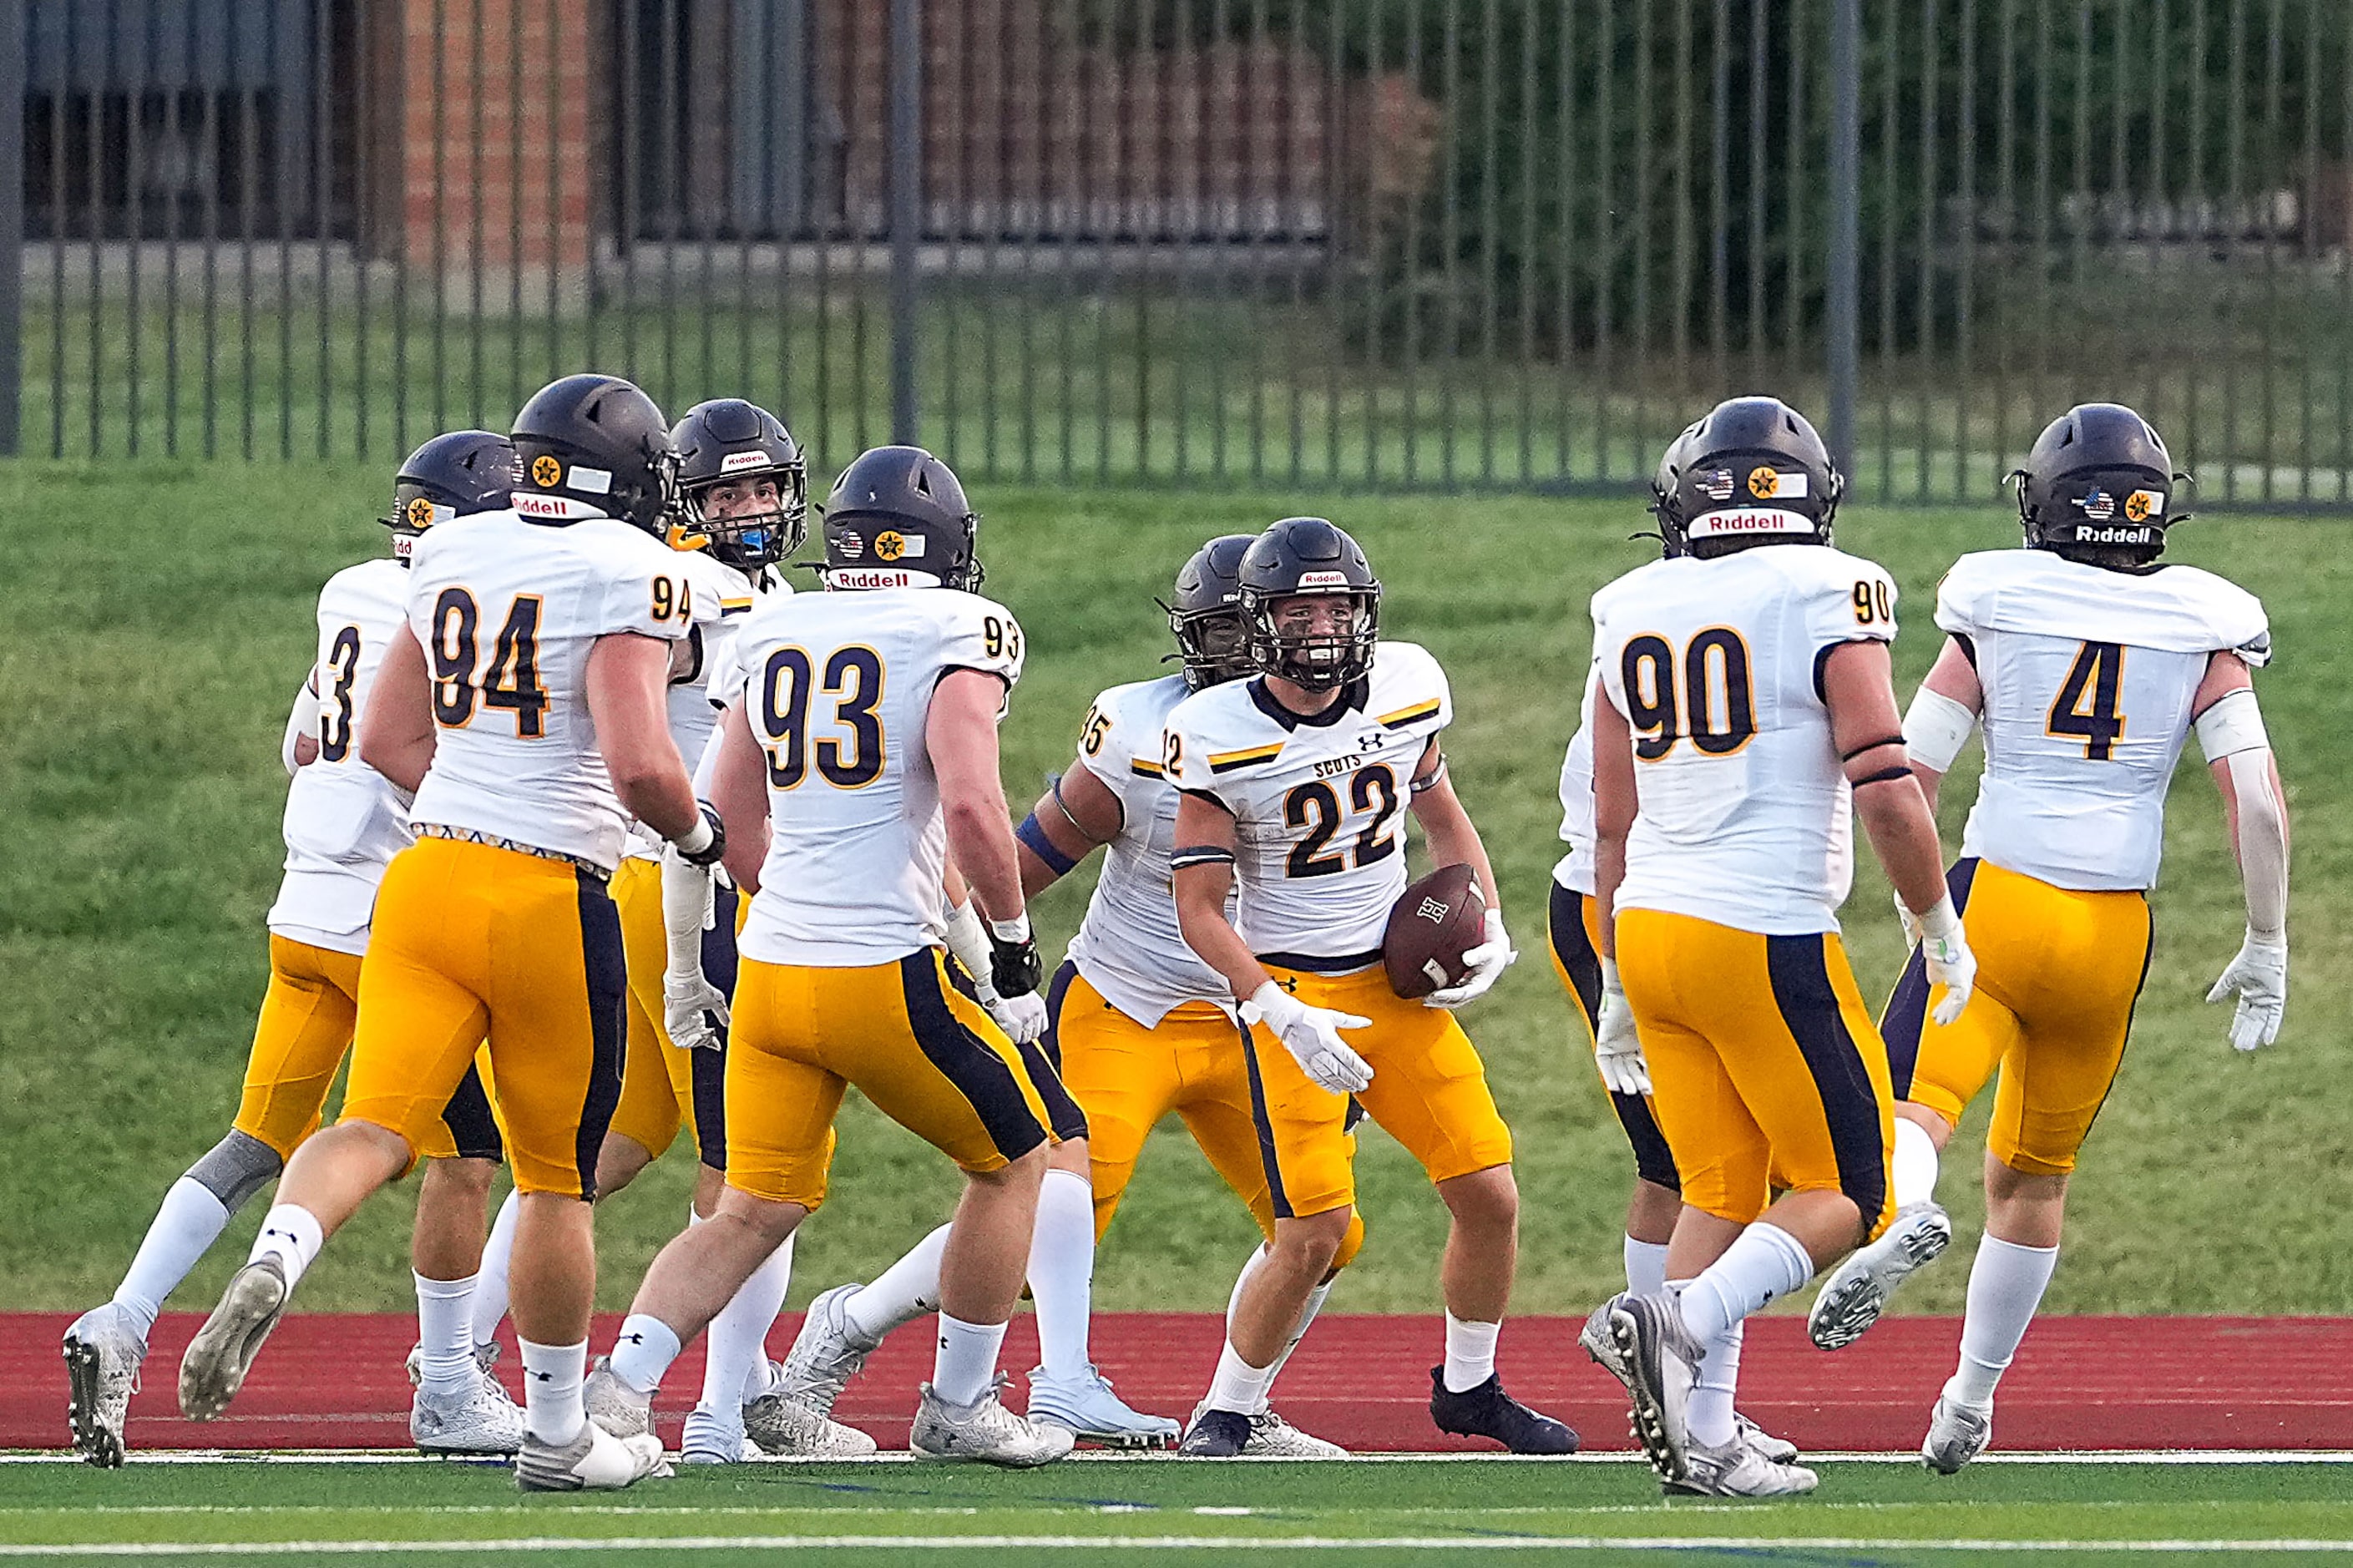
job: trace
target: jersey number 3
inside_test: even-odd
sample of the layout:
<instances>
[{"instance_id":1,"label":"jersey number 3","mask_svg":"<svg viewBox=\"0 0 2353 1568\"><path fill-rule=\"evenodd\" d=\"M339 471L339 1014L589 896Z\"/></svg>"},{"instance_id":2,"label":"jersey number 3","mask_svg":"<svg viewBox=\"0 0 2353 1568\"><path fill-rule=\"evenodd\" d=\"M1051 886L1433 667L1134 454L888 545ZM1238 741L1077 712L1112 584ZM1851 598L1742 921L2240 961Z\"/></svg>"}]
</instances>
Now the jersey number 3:
<instances>
[{"instance_id":1,"label":"jersey number 3","mask_svg":"<svg viewBox=\"0 0 2353 1568\"><path fill-rule=\"evenodd\" d=\"M884 673L879 655L871 647L853 646L836 648L823 660L822 692L833 701L833 721L846 732L842 737L826 737L810 743L808 733L815 663L807 651L795 647L778 648L765 665L756 721L762 732L772 788L790 791L806 780L812 752L819 776L838 788L857 788L872 783L883 771L883 727L876 710L882 696Z\"/></svg>"},{"instance_id":2,"label":"jersey number 3","mask_svg":"<svg viewBox=\"0 0 2353 1568\"><path fill-rule=\"evenodd\" d=\"M2045 720L2048 734L2083 740L2086 760L2110 761L2115 742L2125 733L2125 719L2118 703L2125 653L2123 647L2113 642L2083 642Z\"/></svg>"}]
</instances>

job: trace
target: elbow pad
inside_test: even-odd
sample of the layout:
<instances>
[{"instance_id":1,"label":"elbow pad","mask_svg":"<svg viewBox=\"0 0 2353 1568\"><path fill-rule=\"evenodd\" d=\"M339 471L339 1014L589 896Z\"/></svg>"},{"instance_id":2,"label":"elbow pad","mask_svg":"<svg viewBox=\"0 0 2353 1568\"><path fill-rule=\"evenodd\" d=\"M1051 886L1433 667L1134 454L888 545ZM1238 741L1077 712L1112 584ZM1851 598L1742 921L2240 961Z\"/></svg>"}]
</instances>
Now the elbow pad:
<instances>
[{"instance_id":1,"label":"elbow pad","mask_svg":"<svg viewBox=\"0 0 2353 1568\"><path fill-rule=\"evenodd\" d=\"M1910 759L1940 773L1947 773L1978 725L1978 715L1959 701L1923 686L1915 696L1903 723L1903 739Z\"/></svg>"},{"instance_id":2,"label":"elbow pad","mask_svg":"<svg viewBox=\"0 0 2353 1568\"><path fill-rule=\"evenodd\" d=\"M2255 693L2249 688L2228 692L2199 716L2192 726L2204 757L2211 763L2248 752L2269 749L2268 737Z\"/></svg>"}]
</instances>

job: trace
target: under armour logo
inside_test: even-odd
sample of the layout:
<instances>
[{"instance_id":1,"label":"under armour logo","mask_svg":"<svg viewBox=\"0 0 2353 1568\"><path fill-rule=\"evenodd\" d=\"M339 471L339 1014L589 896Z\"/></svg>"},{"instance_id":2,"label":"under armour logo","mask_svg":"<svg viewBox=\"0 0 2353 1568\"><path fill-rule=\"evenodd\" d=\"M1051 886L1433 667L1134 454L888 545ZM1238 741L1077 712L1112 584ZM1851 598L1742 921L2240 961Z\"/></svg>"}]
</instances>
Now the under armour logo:
<instances>
[{"instance_id":1,"label":"under armour logo","mask_svg":"<svg viewBox=\"0 0 2353 1568\"><path fill-rule=\"evenodd\" d=\"M636 1344L641 1344L645 1342L643 1334L639 1332L631 1332L619 1335L618 1340L622 1342Z\"/></svg>"},{"instance_id":2,"label":"under armour logo","mask_svg":"<svg viewBox=\"0 0 2353 1568\"><path fill-rule=\"evenodd\" d=\"M1366 733L1358 737L1357 743L1360 752L1368 753L1377 749L1382 743L1382 736L1377 733Z\"/></svg>"}]
</instances>

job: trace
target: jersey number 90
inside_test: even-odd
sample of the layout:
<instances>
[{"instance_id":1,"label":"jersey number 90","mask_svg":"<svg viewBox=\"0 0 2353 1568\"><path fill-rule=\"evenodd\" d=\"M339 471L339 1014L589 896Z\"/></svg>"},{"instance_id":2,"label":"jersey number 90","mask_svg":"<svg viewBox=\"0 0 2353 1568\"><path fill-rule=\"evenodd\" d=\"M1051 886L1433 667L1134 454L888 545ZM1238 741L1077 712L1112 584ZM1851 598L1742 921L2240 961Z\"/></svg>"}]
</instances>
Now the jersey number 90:
<instances>
[{"instance_id":1,"label":"jersey number 90","mask_svg":"<svg viewBox=\"0 0 2353 1568\"><path fill-rule=\"evenodd\" d=\"M1648 633L1630 637L1622 650L1620 670L1630 726L1635 733L1634 752L1638 759L1651 763L1665 759L1683 738L1705 756L1727 756L1741 750L1757 732L1753 678L1747 647L1736 630L1721 626L1701 630L1687 643L1680 659L1665 638Z\"/></svg>"},{"instance_id":2,"label":"jersey number 90","mask_svg":"<svg viewBox=\"0 0 2353 1568\"><path fill-rule=\"evenodd\" d=\"M760 731L772 787L790 791L805 781L813 757L818 773L828 784L845 789L868 785L881 774L884 760L884 733L877 710L883 693L884 671L878 653L861 645L839 647L825 658L820 669L807 649L783 647L770 655L764 668L754 720ZM832 701L830 722L843 732L810 740L812 699L820 694Z\"/></svg>"}]
</instances>

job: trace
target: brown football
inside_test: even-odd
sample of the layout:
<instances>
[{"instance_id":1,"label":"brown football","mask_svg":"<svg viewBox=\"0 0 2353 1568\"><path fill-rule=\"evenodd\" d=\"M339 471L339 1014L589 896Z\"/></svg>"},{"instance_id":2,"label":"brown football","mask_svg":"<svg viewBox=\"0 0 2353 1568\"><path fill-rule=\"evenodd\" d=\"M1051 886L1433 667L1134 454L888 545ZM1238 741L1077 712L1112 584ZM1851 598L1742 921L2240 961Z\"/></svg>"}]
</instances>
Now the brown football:
<instances>
[{"instance_id":1,"label":"brown football","mask_svg":"<svg viewBox=\"0 0 2353 1568\"><path fill-rule=\"evenodd\" d=\"M1398 997L1421 998L1442 987L1460 983L1469 972L1462 954L1483 941L1486 899L1473 868L1465 863L1443 867L1407 887L1391 909L1384 935L1383 951L1388 980Z\"/></svg>"}]
</instances>

